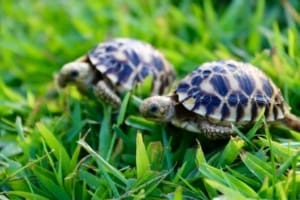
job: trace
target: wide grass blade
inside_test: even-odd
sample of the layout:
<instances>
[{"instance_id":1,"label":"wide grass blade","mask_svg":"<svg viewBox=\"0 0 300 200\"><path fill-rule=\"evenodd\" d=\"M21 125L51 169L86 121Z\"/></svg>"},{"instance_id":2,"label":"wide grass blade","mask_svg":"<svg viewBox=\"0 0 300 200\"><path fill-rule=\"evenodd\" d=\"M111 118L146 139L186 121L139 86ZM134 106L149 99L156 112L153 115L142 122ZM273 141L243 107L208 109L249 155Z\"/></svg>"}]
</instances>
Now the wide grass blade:
<instances>
[{"instance_id":1,"label":"wide grass blade","mask_svg":"<svg viewBox=\"0 0 300 200\"><path fill-rule=\"evenodd\" d=\"M14 199L13 197L17 196L18 197L25 198L23 199L42 200L49 200L49 198L47 198L41 195L32 193L31 192L17 191L7 191L9 192L4 192L10 197L12 198L10 199ZM0 198L1 200L1 196L0 194Z\"/></svg>"},{"instance_id":2,"label":"wide grass blade","mask_svg":"<svg viewBox=\"0 0 300 200\"><path fill-rule=\"evenodd\" d=\"M155 133L160 131L160 127L156 123L152 122L140 117L133 116L129 116L126 120L125 123L129 126L135 127L136 129L140 129L149 131Z\"/></svg>"},{"instance_id":3,"label":"wide grass blade","mask_svg":"<svg viewBox=\"0 0 300 200\"><path fill-rule=\"evenodd\" d=\"M250 187L242 181L236 178L228 173L226 173L222 170L218 169L208 165L209 164L204 164L200 166L199 166L198 170L202 173L200 174L210 180L217 182L234 190L248 197L257 198L258 198L258 194ZM218 187L215 188L218 189Z\"/></svg>"},{"instance_id":4,"label":"wide grass blade","mask_svg":"<svg viewBox=\"0 0 300 200\"><path fill-rule=\"evenodd\" d=\"M75 137L80 131L84 125L85 125L86 121L82 120L81 115L82 112L80 104L78 101L75 101L74 109L73 110L71 114L72 124L72 128L67 135L66 139L68 142L72 141Z\"/></svg>"},{"instance_id":5,"label":"wide grass blade","mask_svg":"<svg viewBox=\"0 0 300 200\"><path fill-rule=\"evenodd\" d=\"M198 146L196 152L196 163L198 167L202 164L206 163L205 155L203 151L200 143L198 141Z\"/></svg>"},{"instance_id":6,"label":"wide grass blade","mask_svg":"<svg viewBox=\"0 0 300 200\"><path fill-rule=\"evenodd\" d=\"M45 139L45 143L52 149L54 149L54 152L53 152L57 160L62 161L61 163L64 173L68 173L72 167L71 165L70 167L71 160L66 150L59 140L53 135L53 133L42 123L40 122L36 124L36 126L39 132L43 137Z\"/></svg>"},{"instance_id":7,"label":"wide grass blade","mask_svg":"<svg viewBox=\"0 0 300 200\"><path fill-rule=\"evenodd\" d=\"M213 188L215 188L223 194L224 195L219 196L220 199L228 199L245 200L249 200L246 197L236 190L232 188L213 180L205 179L204 181ZM215 198L213 199L219 199L217 198L219 197Z\"/></svg>"},{"instance_id":8,"label":"wide grass blade","mask_svg":"<svg viewBox=\"0 0 300 200\"><path fill-rule=\"evenodd\" d=\"M217 166L223 166L231 164L237 158L240 153L241 150L244 145L244 141L239 138L231 138L231 139L227 145L226 146L219 159L218 160Z\"/></svg>"},{"instance_id":9,"label":"wide grass blade","mask_svg":"<svg viewBox=\"0 0 300 200\"><path fill-rule=\"evenodd\" d=\"M108 106L103 104L103 119L101 123L100 123L101 125L99 133L98 151L106 160L108 157L108 156L111 140L112 137L111 132L111 120L112 110L111 106Z\"/></svg>"},{"instance_id":10,"label":"wide grass blade","mask_svg":"<svg viewBox=\"0 0 300 200\"><path fill-rule=\"evenodd\" d=\"M130 92L126 93L126 94L122 102L120 110L118 116L117 120L117 124L115 125L119 126L124 122L127 109L128 104L131 96L131 93Z\"/></svg>"},{"instance_id":11,"label":"wide grass blade","mask_svg":"<svg viewBox=\"0 0 300 200\"><path fill-rule=\"evenodd\" d=\"M120 171L119 171L114 167L107 162L103 157L95 152L85 141L81 140L79 140L78 143L80 145L90 154L98 161L100 165L102 165L105 170L106 170L111 174L121 181L123 183L126 185L127 185L127 180Z\"/></svg>"},{"instance_id":12,"label":"wide grass blade","mask_svg":"<svg viewBox=\"0 0 300 200\"><path fill-rule=\"evenodd\" d=\"M258 179L262 183L266 178L270 180L274 179L273 178L272 173L272 168L269 163L266 162L260 159L254 155L250 153L246 152L246 153L241 154L241 158L243 162L247 167Z\"/></svg>"},{"instance_id":13,"label":"wide grass blade","mask_svg":"<svg viewBox=\"0 0 300 200\"><path fill-rule=\"evenodd\" d=\"M42 186L44 188L49 192L49 194L56 199L60 199L60 198L68 200L69 199L71 199L69 195L64 189L61 185L57 184L53 179L52 181L53 175L50 171L48 171L39 167L35 167L33 171L34 174L39 182Z\"/></svg>"},{"instance_id":14,"label":"wide grass blade","mask_svg":"<svg viewBox=\"0 0 300 200\"><path fill-rule=\"evenodd\" d=\"M142 177L148 172L150 171L150 164L149 160L145 146L143 142L142 134L139 132L138 131L136 138L136 159L137 177L138 179Z\"/></svg>"}]
</instances>

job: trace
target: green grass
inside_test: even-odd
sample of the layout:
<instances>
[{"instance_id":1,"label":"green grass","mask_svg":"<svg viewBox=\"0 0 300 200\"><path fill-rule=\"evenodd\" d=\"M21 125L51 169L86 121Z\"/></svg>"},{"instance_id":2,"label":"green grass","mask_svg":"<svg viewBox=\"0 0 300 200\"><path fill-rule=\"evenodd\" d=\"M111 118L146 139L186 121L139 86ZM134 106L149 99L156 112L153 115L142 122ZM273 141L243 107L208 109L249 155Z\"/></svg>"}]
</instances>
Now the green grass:
<instances>
[{"instance_id":1,"label":"green grass","mask_svg":"<svg viewBox=\"0 0 300 200\"><path fill-rule=\"evenodd\" d=\"M116 0L88 1L36 1L24 0L17 3L12 1L0 1L0 60L0 199L175 199L210 199L223 196L232 199L300 199L300 134L283 127L258 128L265 124L263 117L252 129L226 141L209 141L202 137L168 125L163 125L148 121L140 117L137 111L138 98L128 93L125 97L119 114L112 114L110 109L103 106L94 99L82 96L72 87L57 92L53 77L63 64L83 54L97 43L107 39L120 36L137 38L149 42L162 51L175 67L179 79L205 61L229 58L253 63L267 73L282 90L283 95L291 107L293 113L300 115L300 11L300 3L296 0L284 1L244 1L240 0L226 1L169 1L122 1Z\"/></svg>"}]
</instances>

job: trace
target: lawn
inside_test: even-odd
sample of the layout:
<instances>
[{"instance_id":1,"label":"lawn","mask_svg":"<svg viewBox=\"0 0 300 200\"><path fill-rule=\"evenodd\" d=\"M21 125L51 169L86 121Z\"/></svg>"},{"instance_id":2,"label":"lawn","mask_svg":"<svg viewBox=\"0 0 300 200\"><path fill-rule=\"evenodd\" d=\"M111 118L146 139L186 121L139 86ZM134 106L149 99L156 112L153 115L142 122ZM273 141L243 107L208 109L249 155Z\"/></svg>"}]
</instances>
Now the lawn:
<instances>
[{"instance_id":1,"label":"lawn","mask_svg":"<svg viewBox=\"0 0 300 200\"><path fill-rule=\"evenodd\" d=\"M84 1L40 0L4 1L0 2L0 148L0 199L77 199L239 199L300 199L300 133L281 126L266 126L263 115L250 130L237 130L238 136L223 141L211 141L201 136L174 127L168 124L161 124L145 120L140 116L137 107L142 97L128 93L124 94L121 108L118 113L112 113L111 108L91 98L82 95L72 86L63 90L58 88L54 81L54 76L64 63L71 61L85 53L99 42L116 37L130 37L149 42L163 53L174 66L179 80L202 63L208 61L224 59L233 59L252 63L266 73L280 88L293 113L300 117L300 2L296 0L249 0L215 1L211 0L153 1L88 0Z\"/></svg>"}]
</instances>

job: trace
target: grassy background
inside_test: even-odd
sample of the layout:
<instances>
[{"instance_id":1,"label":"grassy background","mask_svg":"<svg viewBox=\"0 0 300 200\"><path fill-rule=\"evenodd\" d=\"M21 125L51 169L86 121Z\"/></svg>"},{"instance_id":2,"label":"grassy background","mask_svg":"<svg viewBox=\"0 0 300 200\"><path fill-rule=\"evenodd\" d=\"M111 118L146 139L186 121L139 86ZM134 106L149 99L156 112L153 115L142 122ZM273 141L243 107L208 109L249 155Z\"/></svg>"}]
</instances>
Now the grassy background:
<instances>
[{"instance_id":1,"label":"grassy background","mask_svg":"<svg viewBox=\"0 0 300 200\"><path fill-rule=\"evenodd\" d=\"M300 3L296 0L244 1L240 0L226 1L169 1L134 1L106 0L98 1L88 0L83 3L75 0L63 1L36 1L25 0L16 2L10 1L0 1L0 18L1 22L0 47L0 198L8 197L12 199L103 199L115 198L120 199L210 199L221 195L238 199L256 198L275 199L299 199L300 183L299 167L300 141L300 134L282 127L257 129L264 122L262 117L250 131L227 141L208 141L201 137L170 126L164 126L143 120L137 113L135 98L126 94L119 116L95 101L81 96L72 87L56 92L52 76L65 63L83 54L98 42L114 37L123 36L136 38L147 41L162 51L175 67L179 79L205 61L230 58L250 62L256 65L268 74L281 89L293 112L300 115L300 30Z\"/></svg>"}]
</instances>

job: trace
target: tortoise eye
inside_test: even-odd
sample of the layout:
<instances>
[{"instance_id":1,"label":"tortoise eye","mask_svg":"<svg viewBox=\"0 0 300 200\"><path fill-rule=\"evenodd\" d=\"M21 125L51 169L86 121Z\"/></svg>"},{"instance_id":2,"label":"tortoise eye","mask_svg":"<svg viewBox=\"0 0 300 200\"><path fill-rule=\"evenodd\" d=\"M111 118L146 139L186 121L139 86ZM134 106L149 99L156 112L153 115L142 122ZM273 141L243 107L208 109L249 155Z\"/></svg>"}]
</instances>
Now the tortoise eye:
<instances>
[{"instance_id":1,"label":"tortoise eye","mask_svg":"<svg viewBox=\"0 0 300 200\"><path fill-rule=\"evenodd\" d=\"M158 110L159 109L157 105L156 104L152 104L151 106L150 104L149 112L152 113L156 113Z\"/></svg>"},{"instance_id":2,"label":"tortoise eye","mask_svg":"<svg viewBox=\"0 0 300 200\"><path fill-rule=\"evenodd\" d=\"M76 78L79 74L80 73L76 70L74 70L70 71L70 75L69 73L70 78Z\"/></svg>"}]
</instances>

